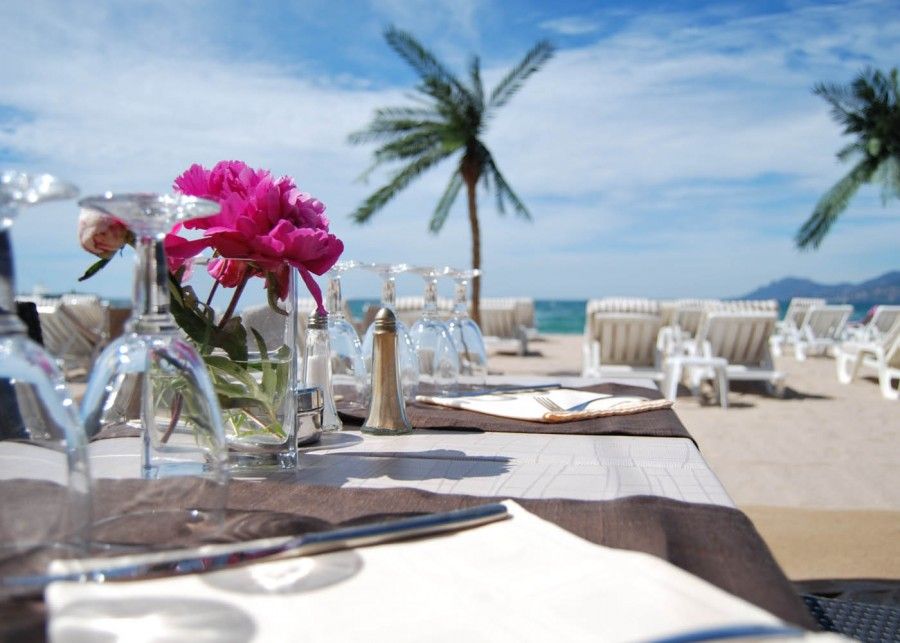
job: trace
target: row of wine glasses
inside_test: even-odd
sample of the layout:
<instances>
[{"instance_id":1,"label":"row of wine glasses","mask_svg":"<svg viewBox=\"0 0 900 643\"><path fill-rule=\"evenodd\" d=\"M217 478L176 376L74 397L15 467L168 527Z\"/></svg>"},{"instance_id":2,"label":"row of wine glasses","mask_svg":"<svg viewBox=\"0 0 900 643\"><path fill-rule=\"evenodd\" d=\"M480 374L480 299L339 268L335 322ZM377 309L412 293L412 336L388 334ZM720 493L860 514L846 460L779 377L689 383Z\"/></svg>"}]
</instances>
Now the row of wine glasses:
<instances>
[{"instance_id":1,"label":"row of wine glasses","mask_svg":"<svg viewBox=\"0 0 900 643\"><path fill-rule=\"evenodd\" d=\"M398 315L397 324L401 381L406 401L412 401L416 394L432 395L451 394L470 386L483 386L487 373L487 358L480 329L468 314L467 297L468 283L479 271L380 263L364 263L353 261L341 261L331 270L328 288L329 330L331 338L332 365L335 394L341 397L343 406L364 407L367 387L367 374L371 369L373 328L371 323L360 340L353 326L344 316L341 289L341 277L350 270L360 269L375 273L382 281L380 306L389 308L397 315L396 296L396 277L404 273L417 274L423 278L425 287L422 315L409 328ZM438 312L437 287L439 277L450 277L456 282L455 299L450 319L445 321Z\"/></svg>"}]
</instances>

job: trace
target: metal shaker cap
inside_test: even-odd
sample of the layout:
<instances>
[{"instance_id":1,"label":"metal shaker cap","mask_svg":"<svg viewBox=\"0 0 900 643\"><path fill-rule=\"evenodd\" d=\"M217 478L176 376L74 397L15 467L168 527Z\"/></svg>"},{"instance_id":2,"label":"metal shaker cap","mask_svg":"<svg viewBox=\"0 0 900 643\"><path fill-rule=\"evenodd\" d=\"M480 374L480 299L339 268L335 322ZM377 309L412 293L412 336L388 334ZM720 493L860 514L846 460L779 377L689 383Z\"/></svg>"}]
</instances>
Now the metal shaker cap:
<instances>
[{"instance_id":1,"label":"metal shaker cap","mask_svg":"<svg viewBox=\"0 0 900 643\"><path fill-rule=\"evenodd\" d=\"M318 410L322 408L324 403L324 397L322 391L319 387L310 387L306 388L296 388L294 392L296 405L296 410L298 413Z\"/></svg>"},{"instance_id":2,"label":"metal shaker cap","mask_svg":"<svg viewBox=\"0 0 900 643\"><path fill-rule=\"evenodd\" d=\"M312 329L323 330L327 329L328 325L328 314L317 310L313 310L308 317L307 327Z\"/></svg>"},{"instance_id":3,"label":"metal shaker cap","mask_svg":"<svg viewBox=\"0 0 900 643\"><path fill-rule=\"evenodd\" d=\"M390 308L384 307L379 310L374 319L375 330L396 331L396 316Z\"/></svg>"}]
</instances>

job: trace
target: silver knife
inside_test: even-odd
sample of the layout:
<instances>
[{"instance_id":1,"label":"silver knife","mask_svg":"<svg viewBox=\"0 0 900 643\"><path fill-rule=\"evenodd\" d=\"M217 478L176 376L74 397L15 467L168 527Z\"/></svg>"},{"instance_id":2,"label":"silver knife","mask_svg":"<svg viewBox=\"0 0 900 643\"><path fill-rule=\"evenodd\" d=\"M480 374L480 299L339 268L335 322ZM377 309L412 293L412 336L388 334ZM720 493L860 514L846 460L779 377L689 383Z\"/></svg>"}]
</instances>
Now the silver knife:
<instances>
[{"instance_id":1,"label":"silver knife","mask_svg":"<svg viewBox=\"0 0 900 643\"><path fill-rule=\"evenodd\" d=\"M467 391L463 391L445 397L472 397L484 395L498 395L513 394L529 392L538 392L554 390L563 388L560 383L550 383L552 384L519 386L517 385L506 385L488 386L483 388Z\"/></svg>"},{"instance_id":2,"label":"silver knife","mask_svg":"<svg viewBox=\"0 0 900 643\"><path fill-rule=\"evenodd\" d=\"M102 559L63 561L66 571L41 575L6 577L0 579L0 585L15 595L33 593L56 581L89 581L102 582L136 580L212 571L265 560L311 555L408 539L476 527L511 517L505 504L495 503L452 511L435 513L290 537L273 538L221 545L209 545L195 548Z\"/></svg>"}]
</instances>

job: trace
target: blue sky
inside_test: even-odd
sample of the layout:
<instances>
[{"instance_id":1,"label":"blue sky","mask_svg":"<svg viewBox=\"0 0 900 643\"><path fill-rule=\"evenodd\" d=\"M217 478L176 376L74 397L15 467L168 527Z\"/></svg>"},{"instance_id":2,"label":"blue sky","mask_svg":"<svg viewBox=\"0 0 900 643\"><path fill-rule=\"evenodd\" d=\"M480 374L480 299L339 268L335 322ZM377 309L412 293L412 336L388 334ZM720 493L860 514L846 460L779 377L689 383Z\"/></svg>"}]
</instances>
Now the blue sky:
<instances>
[{"instance_id":1,"label":"blue sky","mask_svg":"<svg viewBox=\"0 0 900 643\"><path fill-rule=\"evenodd\" d=\"M347 134L364 126L377 106L405 104L416 77L383 41L383 30L390 24L411 32L461 75L471 54L479 54L489 87L539 39L548 38L559 48L555 57L491 122L485 137L505 175L534 215L533 224L498 215L491 198L481 195L485 294L565 298L631 295L662 297L736 296L787 274L829 282L865 279L900 266L900 203L882 205L877 187L864 189L817 252L794 250L792 237L819 198L847 169L834 158L843 141L823 101L810 93L816 81L849 82L866 64L886 69L900 64L900 4L886 1L808 2L480 2L476 0L331 2L33 2L0 5L0 38L6 67L0 93L0 165L57 174L78 184L83 192L168 190L174 177L191 164L235 158L294 177L300 187L326 202L333 231L345 241L347 259L464 266L470 262L469 228L462 199L439 236L428 235L426 223L452 169L450 161L430 171L363 228L350 223L348 215L387 175L375 174L367 185L356 180L369 165L372 148L349 146ZM39 285L52 291L91 290L119 298L130 294L130 254L84 285L75 280L91 260L76 243L74 202L37 207L22 216L13 231L20 291ZM375 296L379 290L374 275L351 273L344 283L349 296ZM418 294L422 280L408 275L399 279L400 294Z\"/></svg>"}]
</instances>

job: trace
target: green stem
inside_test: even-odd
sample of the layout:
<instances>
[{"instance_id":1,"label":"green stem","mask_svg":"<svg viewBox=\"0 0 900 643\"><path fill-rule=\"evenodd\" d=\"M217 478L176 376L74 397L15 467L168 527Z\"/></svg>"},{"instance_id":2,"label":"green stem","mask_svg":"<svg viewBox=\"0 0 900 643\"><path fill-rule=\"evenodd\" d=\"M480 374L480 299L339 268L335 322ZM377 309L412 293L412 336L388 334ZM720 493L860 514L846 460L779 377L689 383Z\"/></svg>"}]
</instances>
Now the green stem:
<instances>
[{"instance_id":1,"label":"green stem","mask_svg":"<svg viewBox=\"0 0 900 643\"><path fill-rule=\"evenodd\" d=\"M249 270L247 274L243 277L241 282L236 288L231 300L217 327L221 331L227 322L231 319L237 306L238 301L252 274Z\"/></svg>"}]
</instances>

